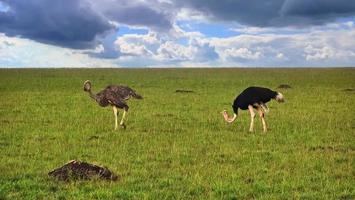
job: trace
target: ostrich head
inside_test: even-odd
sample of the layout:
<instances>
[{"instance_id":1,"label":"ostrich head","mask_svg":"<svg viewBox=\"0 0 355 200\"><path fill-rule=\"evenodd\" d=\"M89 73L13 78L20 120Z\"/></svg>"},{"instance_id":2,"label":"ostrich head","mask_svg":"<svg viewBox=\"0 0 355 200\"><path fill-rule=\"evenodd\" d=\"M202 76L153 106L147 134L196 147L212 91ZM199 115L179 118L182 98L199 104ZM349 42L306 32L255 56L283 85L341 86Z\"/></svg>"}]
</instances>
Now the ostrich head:
<instances>
[{"instance_id":1,"label":"ostrich head","mask_svg":"<svg viewBox=\"0 0 355 200\"><path fill-rule=\"evenodd\" d=\"M225 121L229 123L232 123L237 117L238 116L234 113L233 117L229 117L228 114L226 110L224 110L221 112L223 116Z\"/></svg>"},{"instance_id":2,"label":"ostrich head","mask_svg":"<svg viewBox=\"0 0 355 200\"><path fill-rule=\"evenodd\" d=\"M91 91L91 83L88 79L86 82L85 80L83 87L84 85L84 91L88 92Z\"/></svg>"},{"instance_id":3,"label":"ostrich head","mask_svg":"<svg viewBox=\"0 0 355 200\"><path fill-rule=\"evenodd\" d=\"M282 94L278 92L276 96L275 95L275 100L280 103L283 102L284 102L284 98L283 94Z\"/></svg>"}]
</instances>

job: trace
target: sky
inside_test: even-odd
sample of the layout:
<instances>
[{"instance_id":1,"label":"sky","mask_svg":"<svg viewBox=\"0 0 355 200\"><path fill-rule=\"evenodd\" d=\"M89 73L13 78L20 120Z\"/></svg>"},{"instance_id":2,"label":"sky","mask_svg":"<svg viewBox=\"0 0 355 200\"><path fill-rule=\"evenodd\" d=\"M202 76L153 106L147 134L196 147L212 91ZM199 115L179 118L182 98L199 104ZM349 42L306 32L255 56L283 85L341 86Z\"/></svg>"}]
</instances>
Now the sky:
<instances>
[{"instance_id":1,"label":"sky","mask_svg":"<svg viewBox=\"0 0 355 200\"><path fill-rule=\"evenodd\" d=\"M355 67L355 0L188 0L22 0L0 0L0 67L22 68L31 67L118 67L239 67Z\"/></svg>"}]
</instances>

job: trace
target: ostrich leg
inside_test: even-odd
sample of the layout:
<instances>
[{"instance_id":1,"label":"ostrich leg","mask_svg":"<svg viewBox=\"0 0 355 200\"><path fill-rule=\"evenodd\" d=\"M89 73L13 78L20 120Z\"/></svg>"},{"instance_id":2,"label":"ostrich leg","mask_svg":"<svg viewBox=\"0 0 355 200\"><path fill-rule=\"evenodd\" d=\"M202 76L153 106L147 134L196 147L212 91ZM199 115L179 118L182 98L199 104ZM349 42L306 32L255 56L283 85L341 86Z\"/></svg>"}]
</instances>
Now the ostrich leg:
<instances>
[{"instance_id":1,"label":"ostrich leg","mask_svg":"<svg viewBox=\"0 0 355 200\"><path fill-rule=\"evenodd\" d=\"M259 115L261 119L263 127L263 132L266 133L267 131L267 127L264 117L264 113L262 109L258 108Z\"/></svg>"},{"instance_id":2,"label":"ostrich leg","mask_svg":"<svg viewBox=\"0 0 355 200\"><path fill-rule=\"evenodd\" d=\"M262 110L264 113L268 113L269 111L269 109L266 104L262 103L260 105L262 109Z\"/></svg>"},{"instance_id":3,"label":"ostrich leg","mask_svg":"<svg viewBox=\"0 0 355 200\"><path fill-rule=\"evenodd\" d=\"M115 130L117 130L118 124L118 110L116 106L113 106L113 110L115 118Z\"/></svg>"},{"instance_id":4,"label":"ostrich leg","mask_svg":"<svg viewBox=\"0 0 355 200\"><path fill-rule=\"evenodd\" d=\"M126 125L124 123L125 117L127 112L125 108L123 114L121 121L120 122L120 126L125 129L126 127Z\"/></svg>"},{"instance_id":5,"label":"ostrich leg","mask_svg":"<svg viewBox=\"0 0 355 200\"><path fill-rule=\"evenodd\" d=\"M252 132L254 131L254 119L256 114L254 112L253 107L254 106L250 105L248 107L251 117L251 121L249 131Z\"/></svg>"}]
</instances>

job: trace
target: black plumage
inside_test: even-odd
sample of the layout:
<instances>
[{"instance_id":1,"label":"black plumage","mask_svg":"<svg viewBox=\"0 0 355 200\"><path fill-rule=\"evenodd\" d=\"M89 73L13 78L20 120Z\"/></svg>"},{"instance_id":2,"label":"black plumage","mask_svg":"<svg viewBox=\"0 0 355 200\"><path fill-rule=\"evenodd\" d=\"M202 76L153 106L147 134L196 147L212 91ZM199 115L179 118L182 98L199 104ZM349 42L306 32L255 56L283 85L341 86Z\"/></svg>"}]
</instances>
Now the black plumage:
<instances>
[{"instance_id":1,"label":"black plumage","mask_svg":"<svg viewBox=\"0 0 355 200\"><path fill-rule=\"evenodd\" d=\"M252 105L254 109L261 105L264 105L272 99L275 99L278 94L278 92L271 90L267 88L259 87L248 87L242 92L237 96L233 103L232 107L235 114L238 114L238 108L242 110L244 110L248 109L248 105Z\"/></svg>"},{"instance_id":2,"label":"black plumage","mask_svg":"<svg viewBox=\"0 0 355 200\"><path fill-rule=\"evenodd\" d=\"M283 102L284 98L282 94L280 93L267 88L261 87L248 87L238 95L234 101L232 106L234 114L233 117L229 117L227 112L225 109L222 113L224 117L225 120L230 123L234 121L236 118L238 114L238 109L245 110L249 109L249 111L251 115L251 120L250 129L248 130L253 131L254 124L253 126L253 124L255 116L254 110L255 108L258 112L262 120L264 133L265 131L266 133L266 123L264 119L264 115L268 110L268 106L267 108L266 103L270 101L272 99L274 99L279 102Z\"/></svg>"},{"instance_id":3,"label":"black plumage","mask_svg":"<svg viewBox=\"0 0 355 200\"><path fill-rule=\"evenodd\" d=\"M131 98L139 99L143 99L143 97L134 91L134 90L127 86L117 85L110 85L108 86L104 89L96 94L94 94L91 90L91 82L89 81L85 81L84 84L84 91L88 92L90 97L94 99L100 106L104 107L109 106L109 105L113 107L115 118L116 119L115 124L115 129L117 129L117 114L118 116L117 108L125 110L124 111L124 112L120 125L125 128L124 122L124 118L127 111L128 112L129 107L126 102L128 100Z\"/></svg>"}]
</instances>

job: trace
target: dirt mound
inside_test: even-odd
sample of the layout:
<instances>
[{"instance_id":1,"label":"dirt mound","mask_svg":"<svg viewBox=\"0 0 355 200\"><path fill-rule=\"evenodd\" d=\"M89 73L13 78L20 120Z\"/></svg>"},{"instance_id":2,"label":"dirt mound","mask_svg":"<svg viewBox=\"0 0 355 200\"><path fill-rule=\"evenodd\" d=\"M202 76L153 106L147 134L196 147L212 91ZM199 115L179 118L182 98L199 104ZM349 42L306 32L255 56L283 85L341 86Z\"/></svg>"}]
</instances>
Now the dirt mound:
<instances>
[{"instance_id":1,"label":"dirt mound","mask_svg":"<svg viewBox=\"0 0 355 200\"><path fill-rule=\"evenodd\" d=\"M174 92L177 93L194 93L194 91L190 90L178 89Z\"/></svg>"},{"instance_id":2,"label":"dirt mound","mask_svg":"<svg viewBox=\"0 0 355 200\"><path fill-rule=\"evenodd\" d=\"M290 85L286 84L282 84L277 87L278 88L284 89L288 89L292 88Z\"/></svg>"},{"instance_id":3,"label":"dirt mound","mask_svg":"<svg viewBox=\"0 0 355 200\"><path fill-rule=\"evenodd\" d=\"M88 138L90 139L87 140L94 140L99 139L99 136L94 135Z\"/></svg>"},{"instance_id":4,"label":"dirt mound","mask_svg":"<svg viewBox=\"0 0 355 200\"><path fill-rule=\"evenodd\" d=\"M48 175L62 181L77 180L89 180L94 178L98 178L108 180L116 181L120 179L120 176L116 175L106 167L102 167L92 164L84 162L73 160L66 164L61 167L49 172Z\"/></svg>"}]
</instances>

